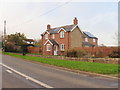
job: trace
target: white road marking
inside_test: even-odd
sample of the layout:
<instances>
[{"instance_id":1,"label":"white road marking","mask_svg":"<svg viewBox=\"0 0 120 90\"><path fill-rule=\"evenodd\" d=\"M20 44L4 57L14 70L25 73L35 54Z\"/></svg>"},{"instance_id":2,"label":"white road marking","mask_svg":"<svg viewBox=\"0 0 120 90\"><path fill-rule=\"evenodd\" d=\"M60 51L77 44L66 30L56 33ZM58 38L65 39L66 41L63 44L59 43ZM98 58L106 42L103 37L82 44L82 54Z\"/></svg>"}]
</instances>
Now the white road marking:
<instances>
[{"instance_id":1,"label":"white road marking","mask_svg":"<svg viewBox=\"0 0 120 90\"><path fill-rule=\"evenodd\" d=\"M11 73L13 72L9 70L5 70L9 73Z\"/></svg>"},{"instance_id":2,"label":"white road marking","mask_svg":"<svg viewBox=\"0 0 120 90\"><path fill-rule=\"evenodd\" d=\"M10 70L18 74L23 77L25 77L25 78L30 80L34 82L35 83L36 83L46 88L53 88L53 87L46 84L35 79L20 72L4 64L0 63L0 65L1 65L7 68L7 70L8 68L10 72Z\"/></svg>"},{"instance_id":3,"label":"white road marking","mask_svg":"<svg viewBox=\"0 0 120 90\"><path fill-rule=\"evenodd\" d=\"M26 79L27 80L28 80L27 76Z\"/></svg>"}]
</instances>

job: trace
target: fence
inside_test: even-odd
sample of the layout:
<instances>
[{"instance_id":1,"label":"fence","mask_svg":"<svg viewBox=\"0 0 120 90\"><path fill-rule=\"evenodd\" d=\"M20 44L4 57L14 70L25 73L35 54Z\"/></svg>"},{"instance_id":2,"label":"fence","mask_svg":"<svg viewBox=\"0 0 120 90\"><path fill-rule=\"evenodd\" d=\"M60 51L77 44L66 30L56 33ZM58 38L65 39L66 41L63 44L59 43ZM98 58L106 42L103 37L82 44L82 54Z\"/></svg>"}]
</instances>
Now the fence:
<instances>
[{"instance_id":1,"label":"fence","mask_svg":"<svg viewBox=\"0 0 120 90\"><path fill-rule=\"evenodd\" d=\"M39 54L40 52L40 48L38 47L28 47L27 49L29 54L30 53L34 53Z\"/></svg>"},{"instance_id":2,"label":"fence","mask_svg":"<svg viewBox=\"0 0 120 90\"><path fill-rule=\"evenodd\" d=\"M113 51L118 51L118 47L83 47L81 48L74 48L78 50L78 49L81 50L85 50L92 55L94 55L100 57L104 57L108 56L108 55L113 53ZM101 56L98 56L99 55Z\"/></svg>"}]
</instances>

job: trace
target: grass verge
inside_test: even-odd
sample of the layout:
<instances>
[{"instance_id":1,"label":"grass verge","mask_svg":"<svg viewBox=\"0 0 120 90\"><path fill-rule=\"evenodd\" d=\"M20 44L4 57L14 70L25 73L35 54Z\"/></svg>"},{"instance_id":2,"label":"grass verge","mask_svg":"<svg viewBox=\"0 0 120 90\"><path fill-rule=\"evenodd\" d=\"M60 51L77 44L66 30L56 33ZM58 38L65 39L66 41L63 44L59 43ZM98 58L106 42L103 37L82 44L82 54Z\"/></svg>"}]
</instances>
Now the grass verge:
<instances>
[{"instance_id":1,"label":"grass verge","mask_svg":"<svg viewBox=\"0 0 120 90\"><path fill-rule=\"evenodd\" d=\"M57 66L61 67L65 67L66 68L78 70L82 71L91 72L102 74L118 74L118 73L120 70L118 69L118 65L110 64L105 64L97 63L87 62L73 61L64 60L54 59L46 58L38 57L30 56L26 56L18 55L13 53L3 52L3 54L4 54L20 58L29 60L34 61L35 61L48 64Z\"/></svg>"}]
</instances>

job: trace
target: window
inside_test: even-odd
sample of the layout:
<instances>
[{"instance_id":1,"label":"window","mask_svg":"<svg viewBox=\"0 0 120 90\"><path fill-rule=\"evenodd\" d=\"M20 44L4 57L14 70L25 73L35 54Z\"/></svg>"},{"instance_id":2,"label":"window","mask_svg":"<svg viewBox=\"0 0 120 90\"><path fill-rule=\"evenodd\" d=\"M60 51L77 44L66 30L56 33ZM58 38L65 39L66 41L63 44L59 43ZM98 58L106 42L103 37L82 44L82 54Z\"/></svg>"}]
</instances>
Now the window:
<instances>
[{"instance_id":1,"label":"window","mask_svg":"<svg viewBox=\"0 0 120 90\"><path fill-rule=\"evenodd\" d=\"M93 42L96 42L95 38L94 40L93 38Z\"/></svg>"},{"instance_id":2,"label":"window","mask_svg":"<svg viewBox=\"0 0 120 90\"><path fill-rule=\"evenodd\" d=\"M60 47L61 51L65 51L64 50L65 45L63 44L61 44Z\"/></svg>"},{"instance_id":3,"label":"window","mask_svg":"<svg viewBox=\"0 0 120 90\"><path fill-rule=\"evenodd\" d=\"M60 34L60 38L64 38L64 31L61 31Z\"/></svg>"},{"instance_id":4,"label":"window","mask_svg":"<svg viewBox=\"0 0 120 90\"><path fill-rule=\"evenodd\" d=\"M48 34L45 34L45 39L48 39Z\"/></svg>"},{"instance_id":5,"label":"window","mask_svg":"<svg viewBox=\"0 0 120 90\"><path fill-rule=\"evenodd\" d=\"M55 34L52 34L52 39L55 39Z\"/></svg>"},{"instance_id":6,"label":"window","mask_svg":"<svg viewBox=\"0 0 120 90\"><path fill-rule=\"evenodd\" d=\"M50 51L50 44L47 44L46 47L46 51Z\"/></svg>"},{"instance_id":7,"label":"window","mask_svg":"<svg viewBox=\"0 0 120 90\"><path fill-rule=\"evenodd\" d=\"M88 42L88 38L85 38L85 42Z\"/></svg>"}]
</instances>

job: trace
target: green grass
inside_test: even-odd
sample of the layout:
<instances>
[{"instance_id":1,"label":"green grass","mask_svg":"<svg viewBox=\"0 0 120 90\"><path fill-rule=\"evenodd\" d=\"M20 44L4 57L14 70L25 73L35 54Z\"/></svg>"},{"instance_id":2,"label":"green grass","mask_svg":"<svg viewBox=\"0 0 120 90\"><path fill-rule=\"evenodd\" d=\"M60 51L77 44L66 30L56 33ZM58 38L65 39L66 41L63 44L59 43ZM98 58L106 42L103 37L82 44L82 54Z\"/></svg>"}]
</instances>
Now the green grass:
<instances>
[{"instance_id":1,"label":"green grass","mask_svg":"<svg viewBox=\"0 0 120 90\"><path fill-rule=\"evenodd\" d=\"M9 53L5 52L6 53L2 53L4 54L17 57L20 58L29 60L34 61L35 61L48 64L57 66L62 67L73 69L83 71L91 72L103 74L118 74L118 73L119 70L118 69L118 65L110 64L95 63L90 62L86 62L74 61L62 60L47 58L38 57L30 56L26 56L18 55L13 53Z\"/></svg>"}]
</instances>

